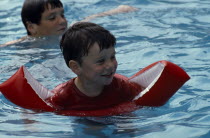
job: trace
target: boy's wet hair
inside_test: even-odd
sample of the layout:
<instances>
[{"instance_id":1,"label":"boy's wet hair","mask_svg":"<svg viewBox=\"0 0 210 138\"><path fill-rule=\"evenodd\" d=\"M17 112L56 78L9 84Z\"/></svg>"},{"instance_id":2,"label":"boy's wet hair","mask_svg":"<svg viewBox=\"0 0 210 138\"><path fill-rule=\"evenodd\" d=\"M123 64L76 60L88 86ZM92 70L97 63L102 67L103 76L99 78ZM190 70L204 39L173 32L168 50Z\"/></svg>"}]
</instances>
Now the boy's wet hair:
<instances>
[{"instance_id":1,"label":"boy's wet hair","mask_svg":"<svg viewBox=\"0 0 210 138\"><path fill-rule=\"evenodd\" d=\"M60 47L64 57L67 66L69 66L69 62L70 60L74 60L78 62L81 65L83 56L88 55L89 50L91 46L93 46L94 43L98 43L100 50L107 49L111 47L114 47L116 43L116 39L109 31L98 25L93 23L87 22L80 22L76 23L72 26L64 33L60 42Z\"/></svg>"},{"instance_id":2,"label":"boy's wet hair","mask_svg":"<svg viewBox=\"0 0 210 138\"><path fill-rule=\"evenodd\" d=\"M39 25L41 20L41 16L44 11L49 8L48 5L50 4L53 9L55 8L59 8L64 6L63 5L61 1L59 0L25 0L22 8L21 15L22 21L27 31L27 34L30 35L32 34L28 31L27 26L26 22L27 23L28 22L34 23L38 25Z\"/></svg>"}]
</instances>

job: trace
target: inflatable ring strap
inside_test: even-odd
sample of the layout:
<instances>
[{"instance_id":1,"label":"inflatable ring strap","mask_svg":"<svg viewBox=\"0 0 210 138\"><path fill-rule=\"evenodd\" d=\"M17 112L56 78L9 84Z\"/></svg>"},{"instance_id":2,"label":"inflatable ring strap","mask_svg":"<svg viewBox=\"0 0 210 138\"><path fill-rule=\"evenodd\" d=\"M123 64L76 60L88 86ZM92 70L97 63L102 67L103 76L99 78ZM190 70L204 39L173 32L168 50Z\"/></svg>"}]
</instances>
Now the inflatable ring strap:
<instances>
[{"instance_id":1,"label":"inflatable ring strap","mask_svg":"<svg viewBox=\"0 0 210 138\"><path fill-rule=\"evenodd\" d=\"M139 72L129 78L119 74L115 74L115 76L139 84L145 88L145 89L138 94L133 100L133 101L122 103L118 105L111 107L103 109L95 110L64 110L58 111L50 105L43 100L50 96L52 96L52 92L44 87L37 81L33 77L25 67L23 66L12 76L6 81L0 85L0 90L5 97L13 103L21 107L28 109L42 111L51 112L55 112L62 115L81 116L107 116L116 115L124 113L131 112L137 109L141 106L150 106L155 107L164 105L186 81L190 79L187 73L181 68L175 64L168 61L159 61L152 64L139 71Z\"/></svg>"}]
</instances>

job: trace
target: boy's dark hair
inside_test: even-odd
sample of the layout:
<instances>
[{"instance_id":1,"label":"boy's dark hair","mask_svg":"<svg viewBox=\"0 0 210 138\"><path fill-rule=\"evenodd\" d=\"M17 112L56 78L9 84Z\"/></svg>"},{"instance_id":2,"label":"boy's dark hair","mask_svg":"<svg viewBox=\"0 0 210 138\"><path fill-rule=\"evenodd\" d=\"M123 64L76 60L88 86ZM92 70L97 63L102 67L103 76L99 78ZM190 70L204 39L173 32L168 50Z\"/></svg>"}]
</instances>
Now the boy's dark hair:
<instances>
[{"instance_id":1,"label":"boy's dark hair","mask_svg":"<svg viewBox=\"0 0 210 138\"><path fill-rule=\"evenodd\" d=\"M38 25L40 24L41 16L43 12L47 9L48 9L48 4L50 4L52 8L58 8L63 7L63 5L61 1L59 0L25 0L25 1L22 8L21 15L22 21L27 31L27 34L30 35L32 34L28 31L27 26L27 24L25 23L29 22L34 23Z\"/></svg>"},{"instance_id":2,"label":"boy's dark hair","mask_svg":"<svg viewBox=\"0 0 210 138\"><path fill-rule=\"evenodd\" d=\"M69 62L70 60L74 60L78 62L81 66L82 61L81 58L86 55L88 55L88 52L91 46L96 42L97 42L100 48L100 50L106 49L112 47L114 47L116 43L116 39L109 31L98 25L93 23L87 22L79 22L77 23L76 23L72 26L64 33L60 42L60 47L64 57L67 66L69 66Z\"/></svg>"}]
</instances>

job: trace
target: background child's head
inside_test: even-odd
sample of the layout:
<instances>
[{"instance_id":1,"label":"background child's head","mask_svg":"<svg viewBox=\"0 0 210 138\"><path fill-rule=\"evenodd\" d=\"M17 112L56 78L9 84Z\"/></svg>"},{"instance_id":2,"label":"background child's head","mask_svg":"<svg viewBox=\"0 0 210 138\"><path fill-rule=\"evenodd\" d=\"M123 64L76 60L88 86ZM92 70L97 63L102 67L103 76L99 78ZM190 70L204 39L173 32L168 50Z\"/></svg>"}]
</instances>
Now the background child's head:
<instances>
[{"instance_id":1,"label":"background child's head","mask_svg":"<svg viewBox=\"0 0 210 138\"><path fill-rule=\"evenodd\" d=\"M63 53L64 58L67 65L68 67L69 65L69 61L72 60L77 61L81 66L82 62L82 57L89 54L88 53L88 52L91 46L93 46L94 43L98 43L100 50L107 49L111 47L114 47L116 43L116 39L109 31L98 25L93 23L87 22L80 22L76 23L67 30L63 36L60 43L60 47Z\"/></svg>"},{"instance_id":2,"label":"background child's head","mask_svg":"<svg viewBox=\"0 0 210 138\"><path fill-rule=\"evenodd\" d=\"M25 1L22 8L21 15L22 21L27 31L27 34L30 35L31 35L31 33L28 29L27 23L31 23L39 25L40 23L43 12L49 8L49 4L53 10L55 8L59 8L63 7L63 5L60 0L25 0Z\"/></svg>"}]
</instances>

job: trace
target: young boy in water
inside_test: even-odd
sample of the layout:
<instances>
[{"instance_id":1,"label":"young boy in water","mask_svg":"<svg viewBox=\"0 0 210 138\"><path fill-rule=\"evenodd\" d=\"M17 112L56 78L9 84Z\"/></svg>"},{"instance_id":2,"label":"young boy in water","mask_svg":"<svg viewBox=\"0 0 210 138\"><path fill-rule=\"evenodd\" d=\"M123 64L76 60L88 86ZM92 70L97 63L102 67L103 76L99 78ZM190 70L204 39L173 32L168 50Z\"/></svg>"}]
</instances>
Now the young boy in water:
<instances>
[{"instance_id":1,"label":"young boy in water","mask_svg":"<svg viewBox=\"0 0 210 138\"><path fill-rule=\"evenodd\" d=\"M21 15L22 21L25 27L27 32L27 36L20 38L20 39L5 43L6 44L0 45L1 46L5 46L17 43L27 39L28 36L30 37L34 37L34 38L38 37L49 36L56 36L62 35L67 28L67 21L64 15L64 11L62 2L59 0L25 0L23 5L22 8Z\"/></svg>"},{"instance_id":2,"label":"young boy in water","mask_svg":"<svg viewBox=\"0 0 210 138\"><path fill-rule=\"evenodd\" d=\"M45 36L58 35L62 35L63 33L67 28L67 21L64 15L64 12L63 5L60 0L25 0L25 1L22 8L21 15L22 21L27 31L27 34L30 36L36 37Z\"/></svg>"},{"instance_id":3,"label":"young boy in water","mask_svg":"<svg viewBox=\"0 0 210 138\"><path fill-rule=\"evenodd\" d=\"M62 2L59 0L25 0L22 8L21 15L22 21L27 31L28 36L33 37L39 37L57 35L62 35L67 28L67 23L66 19L64 15L64 11ZM88 17L84 19L84 21L88 21L95 18L99 17L104 16L121 13L133 11L137 10L137 9L130 6L124 5L120 5L120 6L116 8L109 11L104 12L97 14L89 16ZM6 44L0 45L0 47L9 45L17 43L22 41L26 39L28 37L26 36L14 41L8 42Z\"/></svg>"},{"instance_id":4,"label":"young boy in water","mask_svg":"<svg viewBox=\"0 0 210 138\"><path fill-rule=\"evenodd\" d=\"M118 64L115 55L115 46L116 40L114 36L107 30L100 26L96 24L87 22L78 22L68 29L66 33L62 37L60 44L61 49L66 63L69 68L78 76L67 82L60 85L54 89L54 96L53 96L47 100L53 106L58 109L90 110L100 109L105 108L119 104L123 102L131 101L140 90L141 92L141 87L138 85L129 82L124 79L117 77L115 74Z\"/></svg>"}]
</instances>

